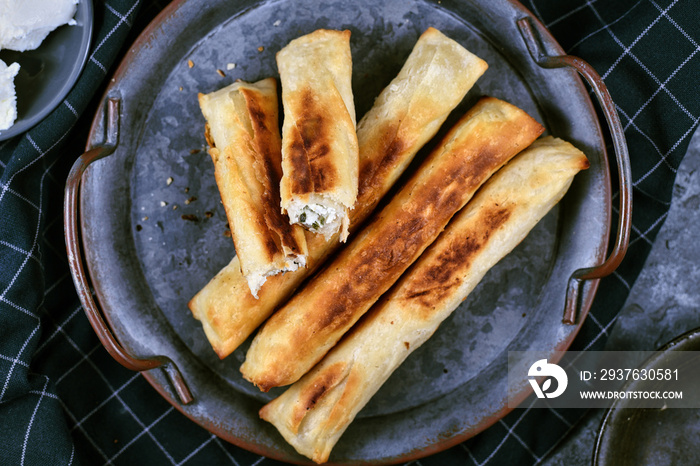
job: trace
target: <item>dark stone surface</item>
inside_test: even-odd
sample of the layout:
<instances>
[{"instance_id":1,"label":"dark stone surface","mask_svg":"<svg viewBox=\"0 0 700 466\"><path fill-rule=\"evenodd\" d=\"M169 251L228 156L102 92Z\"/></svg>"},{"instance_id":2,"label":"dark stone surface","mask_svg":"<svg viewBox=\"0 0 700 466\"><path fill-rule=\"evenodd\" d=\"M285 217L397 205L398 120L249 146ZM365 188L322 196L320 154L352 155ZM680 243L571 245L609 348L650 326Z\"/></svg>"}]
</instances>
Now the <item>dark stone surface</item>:
<instances>
[{"instance_id":1,"label":"dark stone surface","mask_svg":"<svg viewBox=\"0 0 700 466\"><path fill-rule=\"evenodd\" d=\"M697 285L700 281L700 249L697 245L700 240L700 150L700 131L696 131L686 156L679 169L674 188L674 197L666 220L654 244L643 270L633 287L623 309L611 330L606 349L613 350L636 350L653 351L686 332L700 327L700 313L697 308L700 303L700 290ZM589 412L581 423L575 427L565 439L542 464L550 466L559 465L575 466L591 464L595 444L604 410L596 409Z\"/></svg>"}]
</instances>

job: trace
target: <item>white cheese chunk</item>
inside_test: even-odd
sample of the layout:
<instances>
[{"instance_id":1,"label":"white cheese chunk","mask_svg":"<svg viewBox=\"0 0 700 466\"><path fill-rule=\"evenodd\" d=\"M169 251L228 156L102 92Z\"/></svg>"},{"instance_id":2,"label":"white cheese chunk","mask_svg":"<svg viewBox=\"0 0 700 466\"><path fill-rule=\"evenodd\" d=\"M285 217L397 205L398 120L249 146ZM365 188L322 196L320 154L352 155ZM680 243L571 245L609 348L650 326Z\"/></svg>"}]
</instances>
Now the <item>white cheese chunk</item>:
<instances>
[{"instance_id":1,"label":"white cheese chunk","mask_svg":"<svg viewBox=\"0 0 700 466\"><path fill-rule=\"evenodd\" d=\"M313 232L322 234L328 239L341 228L342 217L339 214L340 206L333 202L327 200L327 205L323 205L318 203L311 203L307 204L299 202L292 202L289 207L288 212L291 222L300 224L305 228Z\"/></svg>"},{"instance_id":2,"label":"white cheese chunk","mask_svg":"<svg viewBox=\"0 0 700 466\"><path fill-rule=\"evenodd\" d=\"M76 25L74 18L79 0L0 0L0 49L8 49L21 52L38 48L48 34L60 26L67 24Z\"/></svg>"},{"instance_id":3,"label":"white cheese chunk","mask_svg":"<svg viewBox=\"0 0 700 466\"><path fill-rule=\"evenodd\" d=\"M293 258L287 259L284 266L278 269L271 271L267 271L255 270L246 277L252 295L258 300L258 291L266 281L268 277L275 275L279 273L292 272L301 267L305 267L306 263L306 256L297 256Z\"/></svg>"},{"instance_id":4,"label":"white cheese chunk","mask_svg":"<svg viewBox=\"0 0 700 466\"><path fill-rule=\"evenodd\" d=\"M13 63L9 66L0 59L0 131L9 129L14 123L17 117L16 96L15 92L14 79L18 73L20 68L19 64Z\"/></svg>"}]
</instances>

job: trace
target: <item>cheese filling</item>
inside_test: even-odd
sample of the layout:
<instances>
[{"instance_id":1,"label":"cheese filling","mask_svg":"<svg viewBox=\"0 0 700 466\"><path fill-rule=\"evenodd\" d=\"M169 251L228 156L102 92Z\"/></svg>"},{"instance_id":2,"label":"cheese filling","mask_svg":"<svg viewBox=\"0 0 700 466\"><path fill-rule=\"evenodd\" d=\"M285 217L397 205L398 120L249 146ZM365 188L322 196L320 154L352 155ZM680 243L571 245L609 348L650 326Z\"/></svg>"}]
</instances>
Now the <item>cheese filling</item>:
<instances>
[{"instance_id":1,"label":"cheese filling","mask_svg":"<svg viewBox=\"0 0 700 466\"><path fill-rule=\"evenodd\" d=\"M302 225L303 227L312 232L322 234L329 238L340 229L343 219L339 213L340 206L330 206L312 202L307 204L295 202L289 208L288 213L291 222Z\"/></svg>"},{"instance_id":2,"label":"cheese filling","mask_svg":"<svg viewBox=\"0 0 700 466\"><path fill-rule=\"evenodd\" d=\"M9 129L14 123L17 117L16 95L15 90L14 79L18 73L20 68L19 64L15 63L8 65L0 59L0 131Z\"/></svg>"},{"instance_id":3,"label":"cheese filling","mask_svg":"<svg viewBox=\"0 0 700 466\"><path fill-rule=\"evenodd\" d=\"M304 226L309 229L316 231L324 227L326 223L332 224L337 218L335 210L327 208L325 206L318 204L305 205L297 220Z\"/></svg>"},{"instance_id":4,"label":"cheese filling","mask_svg":"<svg viewBox=\"0 0 700 466\"><path fill-rule=\"evenodd\" d=\"M301 267L305 267L306 263L306 257L302 255L289 258L285 261L285 264L282 268L270 270L264 272L260 272L248 274L246 278L252 295L257 299L259 290L266 281L268 277L287 272L292 272Z\"/></svg>"}]
</instances>

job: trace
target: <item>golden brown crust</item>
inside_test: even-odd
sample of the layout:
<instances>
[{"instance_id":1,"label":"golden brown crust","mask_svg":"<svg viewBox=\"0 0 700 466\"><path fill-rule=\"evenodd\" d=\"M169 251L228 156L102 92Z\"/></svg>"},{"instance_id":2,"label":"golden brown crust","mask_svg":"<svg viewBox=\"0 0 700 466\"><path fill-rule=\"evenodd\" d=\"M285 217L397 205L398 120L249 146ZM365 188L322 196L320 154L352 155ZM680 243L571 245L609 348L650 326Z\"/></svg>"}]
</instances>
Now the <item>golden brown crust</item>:
<instances>
[{"instance_id":1,"label":"golden brown crust","mask_svg":"<svg viewBox=\"0 0 700 466\"><path fill-rule=\"evenodd\" d=\"M281 176L281 142L278 127L278 102L275 79L269 78L253 84L238 82L210 94L199 94L200 107L206 119L205 136L215 168L215 177L231 228L233 239L242 270L254 296L265 277L295 265L304 265L307 249L303 231L298 227L291 227L285 215L280 212L279 184Z\"/></svg>"},{"instance_id":2,"label":"golden brown crust","mask_svg":"<svg viewBox=\"0 0 700 466\"><path fill-rule=\"evenodd\" d=\"M274 387L293 383L312 367L399 277L437 236L452 217L490 176L511 158L535 140L543 132L543 127L523 111L499 99L485 97L480 100L451 130L423 163L418 171L391 201L330 264L269 319L252 342L241 370L243 376L264 391Z\"/></svg>"},{"instance_id":3,"label":"golden brown crust","mask_svg":"<svg viewBox=\"0 0 700 466\"><path fill-rule=\"evenodd\" d=\"M412 275L409 285L402 289L402 295L398 298L420 304L423 309L429 309L434 308L460 284L458 278L465 265L470 263L477 254L482 250L483 246L490 238L491 234L507 222L511 215L512 209L495 205L491 205L478 212L481 231L474 235L464 236L453 243L441 248L441 252L435 257L433 266L423 268Z\"/></svg>"},{"instance_id":4,"label":"golden brown crust","mask_svg":"<svg viewBox=\"0 0 700 466\"><path fill-rule=\"evenodd\" d=\"M289 219L279 210L280 200L279 184L282 176L281 153L281 137L279 133L277 111L278 101L276 93L272 91L276 86L276 81L272 79L268 82L271 87L265 94L246 86L239 86L239 92L244 98L253 133L254 157L253 166L258 181L263 187L261 202L265 223L271 231L270 239L275 245L269 247L268 252L270 258L281 252L286 255L306 255L305 237L298 229L290 225Z\"/></svg>"},{"instance_id":5,"label":"golden brown crust","mask_svg":"<svg viewBox=\"0 0 700 466\"><path fill-rule=\"evenodd\" d=\"M469 294L489 269L513 249L564 194L578 171L589 166L584 154L570 144L548 136L536 142L492 177L465 207L455 216L442 234L396 284L324 359L299 381L260 410L260 417L273 423L288 442L300 453L319 463L327 461L333 447L356 415L407 356L429 338L441 323ZM317 401L308 403L310 392Z\"/></svg>"},{"instance_id":6,"label":"golden brown crust","mask_svg":"<svg viewBox=\"0 0 700 466\"><path fill-rule=\"evenodd\" d=\"M447 117L486 69L488 64L432 27L422 34L400 72L376 99L374 105L357 126L361 174L357 201L353 210L349 211L351 232L357 230L404 171L420 148L435 135ZM240 269L236 257L189 302L193 315L200 320L215 351L222 358L230 354L273 312L277 305L287 299L308 275L312 272L337 248L338 242L334 239L327 241L320 235L307 234L308 253L307 268L270 277L259 291L259 300L255 300L249 292L241 285Z\"/></svg>"},{"instance_id":7,"label":"golden brown crust","mask_svg":"<svg viewBox=\"0 0 700 466\"><path fill-rule=\"evenodd\" d=\"M289 139L286 143L289 171L294 175L289 177L289 191L294 195L303 195L309 193L325 193L337 188L341 182L340 175L333 159L337 154L331 154L331 135L328 120L329 114L314 98L314 91L308 87L304 87L299 93L299 106L296 110L296 124L288 132Z\"/></svg>"},{"instance_id":8,"label":"golden brown crust","mask_svg":"<svg viewBox=\"0 0 700 466\"><path fill-rule=\"evenodd\" d=\"M299 402L295 407L292 417L292 422L290 425L294 431L298 431L299 427L307 412L315 407L331 389L335 387L344 379L347 374L347 368L345 364L339 363L340 364L330 365L319 377L315 379L315 383L307 385L304 390L300 393Z\"/></svg>"},{"instance_id":9,"label":"golden brown crust","mask_svg":"<svg viewBox=\"0 0 700 466\"><path fill-rule=\"evenodd\" d=\"M403 172L417 150L434 136L449 114L488 67L487 63L431 26L422 34L398 75L382 92L377 98L374 105L358 124L358 140L363 149L360 154L360 172L357 205L351 219L351 230L358 227L378 204L386 192L386 185L390 186Z\"/></svg>"}]
</instances>

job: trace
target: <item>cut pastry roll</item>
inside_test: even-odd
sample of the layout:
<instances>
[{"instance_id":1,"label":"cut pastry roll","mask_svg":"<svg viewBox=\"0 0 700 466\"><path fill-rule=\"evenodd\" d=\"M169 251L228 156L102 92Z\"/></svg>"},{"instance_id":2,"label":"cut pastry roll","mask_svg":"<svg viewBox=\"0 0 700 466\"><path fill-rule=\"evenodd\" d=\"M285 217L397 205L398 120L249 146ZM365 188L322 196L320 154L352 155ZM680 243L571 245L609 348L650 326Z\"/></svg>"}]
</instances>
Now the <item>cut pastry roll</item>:
<instances>
[{"instance_id":1,"label":"cut pastry roll","mask_svg":"<svg viewBox=\"0 0 700 466\"><path fill-rule=\"evenodd\" d=\"M356 119L351 83L352 65L350 46L350 31L338 31L321 29L293 40L276 54L276 59L281 80L284 117L282 132L283 176L281 182L281 205L292 223L298 224L329 239L338 231L342 242L347 238L349 223L348 211L354 207L358 190L358 144L355 125Z\"/></svg>"},{"instance_id":2,"label":"cut pastry roll","mask_svg":"<svg viewBox=\"0 0 700 466\"><path fill-rule=\"evenodd\" d=\"M242 275L246 278L249 290L254 297L268 277L283 272L292 271L305 266L308 252L303 228L290 224L288 219L279 209L280 198L279 185L282 174L281 163L281 142L278 124L278 98L275 78L269 78L252 84L239 81L211 94L199 94L200 107L206 120L205 133L215 170L216 181L227 216Z\"/></svg>"},{"instance_id":3,"label":"cut pastry roll","mask_svg":"<svg viewBox=\"0 0 700 466\"><path fill-rule=\"evenodd\" d=\"M295 382L318 362L342 336L381 296L438 236L453 215L464 206L480 186L495 172L519 152L531 144L545 129L524 111L502 100L485 96L458 121L423 162L414 175L391 200L320 273L316 275L265 323L252 342L241 369L243 376L263 391Z\"/></svg>"},{"instance_id":4,"label":"cut pastry roll","mask_svg":"<svg viewBox=\"0 0 700 466\"><path fill-rule=\"evenodd\" d=\"M357 132L360 159L358 197L354 207L350 212L350 232L356 231L407 168L418 151L434 136L450 114L487 68L486 62L434 28L429 28L419 38L399 73L378 96L372 107L358 123ZM308 252L307 267L270 277L259 291L259 299L252 298L241 272L239 258L235 257L190 300L189 306L195 318L200 320L212 347L220 358L228 356L293 293L298 286L323 263L328 256L338 248L339 243L335 238L328 241L321 235L307 233Z\"/></svg>"},{"instance_id":5,"label":"cut pastry roll","mask_svg":"<svg viewBox=\"0 0 700 466\"><path fill-rule=\"evenodd\" d=\"M584 154L567 142L549 137L536 142L493 176L466 206L452 220L446 229L397 283L323 360L299 381L260 410L260 416L275 425L284 438L300 453L319 463L327 461L332 449L357 414L408 355L430 338L442 321L451 314L476 286L490 268L519 244L537 223L564 195L577 172L589 166Z\"/></svg>"}]
</instances>

